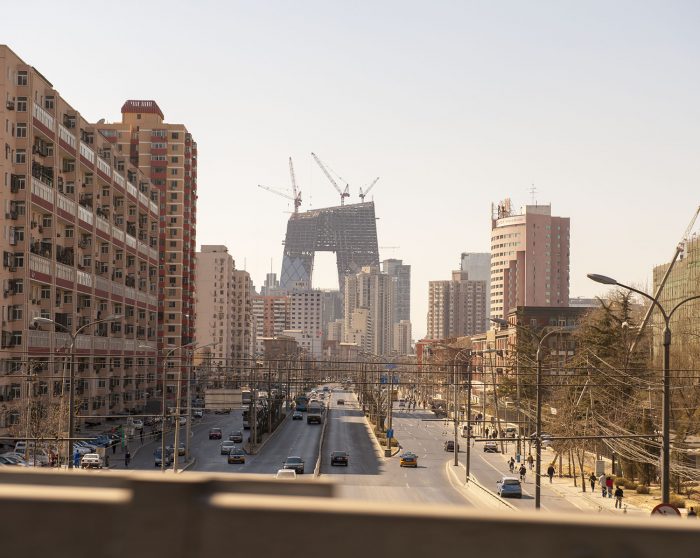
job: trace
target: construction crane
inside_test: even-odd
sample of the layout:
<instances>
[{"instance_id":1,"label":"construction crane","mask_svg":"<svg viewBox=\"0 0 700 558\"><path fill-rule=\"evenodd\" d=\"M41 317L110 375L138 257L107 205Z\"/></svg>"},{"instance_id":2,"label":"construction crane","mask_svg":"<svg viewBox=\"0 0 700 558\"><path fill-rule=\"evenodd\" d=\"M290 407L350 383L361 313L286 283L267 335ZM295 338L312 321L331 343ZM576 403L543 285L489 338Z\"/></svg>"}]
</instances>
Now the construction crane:
<instances>
[{"instance_id":1,"label":"construction crane","mask_svg":"<svg viewBox=\"0 0 700 558\"><path fill-rule=\"evenodd\" d=\"M364 192L363 192L362 188L360 188L359 192L359 196L361 199L363 203L365 198L365 197L375 185L378 181L380 177L378 177L374 179L374 180Z\"/></svg>"},{"instance_id":2,"label":"construction crane","mask_svg":"<svg viewBox=\"0 0 700 558\"><path fill-rule=\"evenodd\" d=\"M698 206L690 222L677 246L673 257L654 295L654 299L658 301L667 280L677 260L685 250L686 244L697 219L700 214L700 206ZM641 336L643 330L647 324L656 305L651 303L638 330L637 335L630 348L630 353L634 350Z\"/></svg>"},{"instance_id":3,"label":"construction crane","mask_svg":"<svg viewBox=\"0 0 700 558\"><path fill-rule=\"evenodd\" d=\"M258 187L276 194L294 202L294 213L297 214L302 202L301 192L298 188L296 182L293 166L292 158L290 156L289 161L289 167L292 186L292 195L280 190L258 184Z\"/></svg>"},{"instance_id":4,"label":"construction crane","mask_svg":"<svg viewBox=\"0 0 700 558\"><path fill-rule=\"evenodd\" d=\"M295 197L289 194L279 190L266 186L262 185L258 185L258 187L278 195L294 202L294 214L298 213L298 209L301 204L301 195L300 191Z\"/></svg>"},{"instance_id":5,"label":"construction crane","mask_svg":"<svg viewBox=\"0 0 700 558\"><path fill-rule=\"evenodd\" d=\"M350 196L349 191L349 186L347 183L344 190L341 189L333 178L328 170L321 161L316 154L312 152L311 155L324 173L341 197L341 205L344 205L345 198Z\"/></svg>"}]
</instances>

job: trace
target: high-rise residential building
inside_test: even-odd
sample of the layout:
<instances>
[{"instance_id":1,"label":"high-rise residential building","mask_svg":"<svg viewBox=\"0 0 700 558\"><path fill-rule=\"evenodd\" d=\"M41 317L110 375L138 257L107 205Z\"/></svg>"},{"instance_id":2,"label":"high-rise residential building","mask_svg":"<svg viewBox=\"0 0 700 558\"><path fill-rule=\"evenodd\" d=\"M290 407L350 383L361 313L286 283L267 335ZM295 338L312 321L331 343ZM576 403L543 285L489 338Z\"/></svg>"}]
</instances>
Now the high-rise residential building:
<instances>
[{"instance_id":1,"label":"high-rise residential building","mask_svg":"<svg viewBox=\"0 0 700 558\"><path fill-rule=\"evenodd\" d=\"M394 317L394 323L397 324L402 321L410 321L410 303L411 281L411 266L403 263L403 261L398 259L387 259L382 262L382 272L394 278L396 284L395 289L395 299L394 304L395 308Z\"/></svg>"},{"instance_id":2,"label":"high-rise residential building","mask_svg":"<svg viewBox=\"0 0 700 558\"><path fill-rule=\"evenodd\" d=\"M290 329L290 316L291 306L289 296L285 295L253 295L252 305L252 309L254 317L256 342L255 354L262 354L264 350L264 338L272 338L283 334L284 330Z\"/></svg>"},{"instance_id":3,"label":"high-rise residential building","mask_svg":"<svg viewBox=\"0 0 700 558\"><path fill-rule=\"evenodd\" d=\"M676 261L666 280L665 286L659 297L660 304L668 311L687 298L700 295L700 237L696 234L686 240L683 253ZM674 367L678 368L695 369L700 351L700 300L692 300L681 304L671 318L670 327L673 333L673 341L671 347L671 357L675 363ZM664 321L660 313L656 310L652 315L651 323L658 327L651 327L654 356L658 359L663 355ZM667 273L670 263L654 266L653 273L654 293Z\"/></svg>"},{"instance_id":4,"label":"high-rise residential building","mask_svg":"<svg viewBox=\"0 0 700 558\"><path fill-rule=\"evenodd\" d=\"M570 221L569 217L555 217L551 215L551 205L525 205L518 214L512 210L510 200L506 199L492 210L490 308L492 316L505 319L511 309L521 306L548 307L567 307L569 303L569 265Z\"/></svg>"},{"instance_id":5,"label":"high-rise residential building","mask_svg":"<svg viewBox=\"0 0 700 558\"><path fill-rule=\"evenodd\" d=\"M393 347L394 351L397 355L404 356L412 354L412 333L411 322L407 320L401 320L400 322L394 325Z\"/></svg>"},{"instance_id":6,"label":"high-rise residential building","mask_svg":"<svg viewBox=\"0 0 700 558\"><path fill-rule=\"evenodd\" d=\"M321 290L305 289L303 290L296 290L289 293L290 305L290 325L288 329L301 331L306 335L319 340L319 346L321 346L323 337L322 305L323 295Z\"/></svg>"},{"instance_id":7,"label":"high-rise residential building","mask_svg":"<svg viewBox=\"0 0 700 558\"><path fill-rule=\"evenodd\" d=\"M453 271L451 280L429 281L429 291L426 339L446 339L456 337L474 335L488 330L488 320L486 300L488 296L487 282L483 280L470 280L467 271Z\"/></svg>"},{"instance_id":8,"label":"high-rise residential building","mask_svg":"<svg viewBox=\"0 0 700 558\"><path fill-rule=\"evenodd\" d=\"M252 286L249 274L245 271L235 270L235 262L224 245L203 245L197 255L196 274L197 278L196 287L197 318L195 332L199 345L215 344L210 351L211 357L232 374L234 378L240 378L243 372L248 366L251 355L252 321Z\"/></svg>"},{"instance_id":9,"label":"high-rise residential building","mask_svg":"<svg viewBox=\"0 0 700 558\"><path fill-rule=\"evenodd\" d=\"M378 266L365 266L358 274L345 276L345 284L344 333L346 342L357 343L367 352L377 355L391 355L393 350L394 318L394 297L395 281L388 275L380 272Z\"/></svg>"},{"instance_id":10,"label":"high-rise residential building","mask_svg":"<svg viewBox=\"0 0 700 558\"><path fill-rule=\"evenodd\" d=\"M165 347L176 347L193 342L195 314L194 299L195 277L197 172L197 145L185 125L165 122L164 114L154 100L127 100L121 108L122 120L118 123L99 123L97 129L112 142L114 151L125 156L147 176L160 195L159 209L160 215L159 242L159 319L158 346L161 350ZM172 361L164 364L169 368L168 378L172 381L177 377Z\"/></svg>"},{"instance_id":11,"label":"high-rise residential building","mask_svg":"<svg viewBox=\"0 0 700 558\"><path fill-rule=\"evenodd\" d=\"M490 309L490 294L491 272L491 253L483 253L463 252L461 256L460 268L462 272L466 272L469 280L476 281L485 281L487 295L485 298L485 305L484 314L485 320L484 324L475 328L481 332L488 330L490 326L489 317L491 316Z\"/></svg>"},{"instance_id":12,"label":"high-rise residential building","mask_svg":"<svg viewBox=\"0 0 700 558\"><path fill-rule=\"evenodd\" d=\"M330 339L330 329L335 321L339 319L342 323L343 311L343 296L339 290L322 290L322 319L324 339ZM342 337L336 338L336 340L341 341Z\"/></svg>"},{"instance_id":13,"label":"high-rise residential building","mask_svg":"<svg viewBox=\"0 0 700 558\"><path fill-rule=\"evenodd\" d=\"M73 346L78 425L86 415L99 422L103 416L146 410L149 401L159 401L155 367L158 320L158 191L153 189L148 176L130 162L129 149L123 154L100 133L100 127L85 120L34 67L24 62L6 46L0 44L0 112L4 124L0 129L0 140L5 147L5 156L0 158L5 224L2 236L3 265L0 269L3 291L0 373L0 436L29 432L36 436L65 436L67 429L58 410L66 408L69 385L64 380ZM29 328L36 316L45 319L34 328ZM34 413L33 406L41 406L45 414Z\"/></svg>"}]
</instances>

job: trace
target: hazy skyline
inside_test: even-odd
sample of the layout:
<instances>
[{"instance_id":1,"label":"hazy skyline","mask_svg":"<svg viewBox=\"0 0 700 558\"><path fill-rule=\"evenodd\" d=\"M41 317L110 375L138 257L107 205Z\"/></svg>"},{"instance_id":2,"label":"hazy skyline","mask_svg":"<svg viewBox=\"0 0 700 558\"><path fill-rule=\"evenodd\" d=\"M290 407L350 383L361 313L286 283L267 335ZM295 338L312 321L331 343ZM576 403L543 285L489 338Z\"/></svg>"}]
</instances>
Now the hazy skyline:
<instances>
[{"instance_id":1,"label":"hazy skyline","mask_svg":"<svg viewBox=\"0 0 700 558\"><path fill-rule=\"evenodd\" d=\"M358 189L381 177L370 196L377 205L379 245L401 248L380 251L381 258L399 258L412 266L412 320L415 339L425 334L428 280L447 279L459 265L460 252L489 252L491 203L510 196L516 208L530 200L529 188L534 184L538 203L552 203L552 214L571 217L571 296L590 296L604 291L585 277L588 272L604 273L625 282L650 286L652 266L667 261L700 200L698 146L700 40L696 31L700 6L692 2L355 2L121 2L113 4L26 1L23 19L3 20L1 40L48 78L63 97L88 119L117 121L125 99L155 99L169 122L185 123L199 145L197 244L226 244L240 269L246 267L259 288L271 266L279 274L283 240L291 204L256 187L289 188L288 157L292 155L303 196L302 210L338 204L339 198L309 155L312 150L352 185L349 203L358 202ZM324 257L317 265L316 284L324 288L336 284L335 267Z\"/></svg>"}]
</instances>

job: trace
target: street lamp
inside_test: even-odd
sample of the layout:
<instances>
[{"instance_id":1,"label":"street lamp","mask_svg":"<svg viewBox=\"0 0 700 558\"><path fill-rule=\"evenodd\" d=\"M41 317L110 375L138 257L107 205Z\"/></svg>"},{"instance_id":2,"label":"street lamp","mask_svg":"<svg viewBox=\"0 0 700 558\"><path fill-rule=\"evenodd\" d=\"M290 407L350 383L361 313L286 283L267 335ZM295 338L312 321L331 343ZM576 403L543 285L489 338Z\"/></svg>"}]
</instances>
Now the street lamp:
<instances>
[{"instance_id":1,"label":"street lamp","mask_svg":"<svg viewBox=\"0 0 700 558\"><path fill-rule=\"evenodd\" d=\"M653 297L642 291L621 283L610 277L598 274L587 274L588 278L601 284L617 286L636 293L649 300L658 308L663 317L665 324L663 342L664 351L663 364L662 420L662 503L669 503L670 497L670 355L671 337L670 320L674 313L684 304L692 300L700 299L700 295L691 296L677 303L670 312L666 312L665 308Z\"/></svg>"},{"instance_id":2,"label":"street lamp","mask_svg":"<svg viewBox=\"0 0 700 558\"><path fill-rule=\"evenodd\" d=\"M70 352L69 383L69 406L68 429L68 468L72 469L74 465L73 459L74 439L74 418L75 412L74 389L74 352L76 340L80 332L89 327L101 323L115 321L121 319L123 315L110 315L110 316L87 323L80 327L73 333L64 325L49 318L41 317L33 317L32 322L38 327L39 324L48 324L57 326L65 331L71 337Z\"/></svg>"},{"instance_id":3,"label":"street lamp","mask_svg":"<svg viewBox=\"0 0 700 558\"><path fill-rule=\"evenodd\" d=\"M540 337L528 329L518 324L514 324L516 328L525 331L538 341L536 357L537 368L536 369L536 426L535 439L536 453L535 486L535 508L540 510L541 496L541 451L542 447L541 440L542 414L542 364L544 356L542 350L542 344L551 335L568 331L571 331L576 328L572 326L565 326L552 329ZM511 325L507 320L500 318L490 318L495 323L506 326Z\"/></svg>"}]
</instances>

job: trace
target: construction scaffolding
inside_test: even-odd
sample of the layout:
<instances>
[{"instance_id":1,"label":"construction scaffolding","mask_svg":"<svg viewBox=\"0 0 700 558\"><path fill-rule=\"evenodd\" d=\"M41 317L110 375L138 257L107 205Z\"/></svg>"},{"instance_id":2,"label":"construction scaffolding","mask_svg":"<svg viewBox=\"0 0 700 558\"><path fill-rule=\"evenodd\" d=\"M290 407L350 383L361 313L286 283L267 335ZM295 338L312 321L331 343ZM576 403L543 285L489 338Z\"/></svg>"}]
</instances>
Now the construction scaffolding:
<instances>
[{"instance_id":1,"label":"construction scaffolding","mask_svg":"<svg viewBox=\"0 0 700 558\"><path fill-rule=\"evenodd\" d=\"M379 257L374 202L365 202L318 209L292 214L288 222L283 258L280 282L281 288L291 288L300 282L311 284L315 251L336 252L339 284L342 293L344 285L344 277L359 272L363 266L379 266Z\"/></svg>"}]
</instances>

